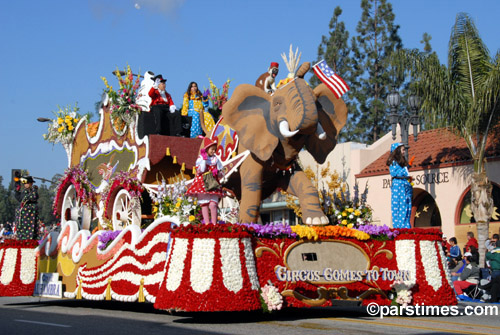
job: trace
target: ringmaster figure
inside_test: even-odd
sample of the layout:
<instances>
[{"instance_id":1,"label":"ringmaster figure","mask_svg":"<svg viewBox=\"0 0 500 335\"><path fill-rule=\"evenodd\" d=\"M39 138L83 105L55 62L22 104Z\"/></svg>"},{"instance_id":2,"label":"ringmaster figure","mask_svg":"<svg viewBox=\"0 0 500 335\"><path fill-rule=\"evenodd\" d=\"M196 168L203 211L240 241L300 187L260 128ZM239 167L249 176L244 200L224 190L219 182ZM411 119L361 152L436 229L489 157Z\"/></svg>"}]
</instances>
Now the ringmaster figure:
<instances>
[{"instance_id":1,"label":"ringmaster figure","mask_svg":"<svg viewBox=\"0 0 500 335\"><path fill-rule=\"evenodd\" d=\"M17 227L16 231L17 237L20 240L37 239L39 217L37 203L39 196L37 190L37 186L34 186L34 179L30 176L21 177L21 182L24 186L22 190L20 206L18 210Z\"/></svg>"},{"instance_id":2,"label":"ringmaster figure","mask_svg":"<svg viewBox=\"0 0 500 335\"><path fill-rule=\"evenodd\" d=\"M391 146L391 151L386 163L389 167L391 178L392 176L391 191L391 207L393 226L395 228L411 228L410 222L412 206L412 199L413 191L410 179L407 160L405 158L405 146L401 143L393 143Z\"/></svg>"},{"instance_id":3,"label":"ringmaster figure","mask_svg":"<svg viewBox=\"0 0 500 335\"><path fill-rule=\"evenodd\" d=\"M150 109L155 118L155 129L154 134L168 135L173 136L182 136L181 117L180 113L174 104L170 94L165 90L166 84L166 80L159 74L153 78L154 83L149 92L151 99ZM168 126L163 125L168 122Z\"/></svg>"}]
</instances>

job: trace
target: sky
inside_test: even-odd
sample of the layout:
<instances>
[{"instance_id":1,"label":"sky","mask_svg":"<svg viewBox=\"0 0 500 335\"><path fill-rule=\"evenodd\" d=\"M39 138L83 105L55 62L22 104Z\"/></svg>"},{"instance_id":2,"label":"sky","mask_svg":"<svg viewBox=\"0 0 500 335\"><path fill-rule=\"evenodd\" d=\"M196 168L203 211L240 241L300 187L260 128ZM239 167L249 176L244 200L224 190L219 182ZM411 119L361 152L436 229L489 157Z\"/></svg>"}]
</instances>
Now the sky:
<instances>
[{"instance_id":1,"label":"sky","mask_svg":"<svg viewBox=\"0 0 500 335\"><path fill-rule=\"evenodd\" d=\"M130 66L134 73L151 70L167 79L167 89L178 108L182 105L182 97L190 81L196 81L201 88L209 86L209 77L219 88L227 79L231 79L230 94L235 86L245 83L254 84L259 75L266 72L271 62L278 62L281 68L277 79L284 79L288 72L281 56L282 52L288 55L290 44L301 53L301 62L315 60L322 36L328 34L328 26L335 7L340 6L343 12L340 18L346 24L351 36L356 35L355 29L361 15L360 0L341 1L337 0L254 0L250 1L228 0L47 0L0 0L0 102L0 174L6 187L11 180L11 169L26 169L32 176L50 179L57 173L62 174L67 167L67 157L62 145L46 142L42 136L47 130L47 123L37 122L38 117L52 118L59 107L78 104L81 114L92 112L96 121L95 103L100 100L104 87L101 76L106 77L111 85L118 86L112 71ZM500 48L498 17L500 1L494 0L391 0L396 23L405 48L422 48L422 35L426 32L432 36L431 44L442 62L446 64L449 38L457 13L466 12L474 21L483 40L493 56Z\"/></svg>"}]
</instances>

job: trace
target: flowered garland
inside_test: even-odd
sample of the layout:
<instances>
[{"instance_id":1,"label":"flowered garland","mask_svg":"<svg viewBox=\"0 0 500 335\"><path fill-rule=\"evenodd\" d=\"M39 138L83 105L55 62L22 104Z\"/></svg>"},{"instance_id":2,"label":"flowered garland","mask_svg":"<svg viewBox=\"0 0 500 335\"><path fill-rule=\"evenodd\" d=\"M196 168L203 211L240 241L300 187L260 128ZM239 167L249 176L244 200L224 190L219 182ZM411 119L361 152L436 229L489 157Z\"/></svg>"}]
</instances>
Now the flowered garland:
<instances>
[{"instance_id":1,"label":"flowered garland","mask_svg":"<svg viewBox=\"0 0 500 335\"><path fill-rule=\"evenodd\" d=\"M140 201L142 198L142 193L144 189L137 177L138 172L137 169L135 169L128 171L120 171L110 179L109 183L103 192L101 197L104 201L106 210L106 214L109 218L111 209L109 205L111 200L111 196L117 190L122 189L126 189L129 193L131 199L137 199Z\"/></svg>"},{"instance_id":2,"label":"flowered garland","mask_svg":"<svg viewBox=\"0 0 500 335\"><path fill-rule=\"evenodd\" d=\"M122 119L127 125L131 123L135 116L141 112L141 107L136 102L137 91L140 85L140 76L136 76L135 81L131 68L127 65L124 78L118 69L113 73L117 76L119 84L119 88L118 92L114 91L112 86L109 85L107 80L105 77L101 77L106 87L105 91L108 95L111 101L111 117L114 119Z\"/></svg>"},{"instance_id":3,"label":"flowered garland","mask_svg":"<svg viewBox=\"0 0 500 335\"><path fill-rule=\"evenodd\" d=\"M91 207L94 202L95 204L96 196L95 191L93 186L89 180L87 173L80 165L76 165L66 169L64 174L59 181L59 185L57 188L57 193L54 199L53 208L53 214L57 216L61 213L58 212L59 206L63 200L64 193L71 184L74 185L78 198L81 202L81 204Z\"/></svg>"},{"instance_id":4,"label":"flowered garland","mask_svg":"<svg viewBox=\"0 0 500 335\"><path fill-rule=\"evenodd\" d=\"M188 238L195 238L205 236L212 238L230 237L237 238L250 237L254 231L252 229L240 224L190 224L192 225L180 226L176 227L172 229L172 233L177 237Z\"/></svg>"},{"instance_id":5,"label":"flowered garland","mask_svg":"<svg viewBox=\"0 0 500 335\"><path fill-rule=\"evenodd\" d=\"M364 224L366 225L361 225L355 229L366 233L370 235L372 239L381 240L389 240L394 238L399 235L399 230L397 229L392 229L390 228L386 225L382 225Z\"/></svg>"},{"instance_id":6,"label":"flowered garland","mask_svg":"<svg viewBox=\"0 0 500 335\"><path fill-rule=\"evenodd\" d=\"M292 231L297 234L301 238L312 240L325 239L341 237L350 237L354 238L358 240L366 240L370 239L370 235L364 232L354 229L349 228L342 226L312 226L296 225L291 227Z\"/></svg>"},{"instance_id":7,"label":"flowered garland","mask_svg":"<svg viewBox=\"0 0 500 335\"><path fill-rule=\"evenodd\" d=\"M111 231L112 230L108 230L101 232L98 237L99 244L98 248L101 250L105 250L118 236L121 232L121 230Z\"/></svg>"},{"instance_id":8,"label":"flowered garland","mask_svg":"<svg viewBox=\"0 0 500 335\"><path fill-rule=\"evenodd\" d=\"M87 118L87 122L89 119L89 115L81 115L78 113L79 107L75 104L74 108L70 105L62 108L58 105L58 111L52 113L57 117L49 122L47 134L43 134L43 138L48 141L52 143L58 143L67 144L72 142L75 128L79 121L83 118Z\"/></svg>"},{"instance_id":9,"label":"flowered garland","mask_svg":"<svg viewBox=\"0 0 500 335\"><path fill-rule=\"evenodd\" d=\"M272 238L296 238L297 234L292 230L291 226L285 223L279 222L274 222L276 223L271 222L266 224L248 223L243 223L241 224L249 228L253 231L255 236L261 237Z\"/></svg>"},{"instance_id":10,"label":"flowered garland","mask_svg":"<svg viewBox=\"0 0 500 335\"><path fill-rule=\"evenodd\" d=\"M36 240L22 240L8 239L4 239L3 243L0 244L0 248L34 248L38 247L40 241Z\"/></svg>"}]
</instances>

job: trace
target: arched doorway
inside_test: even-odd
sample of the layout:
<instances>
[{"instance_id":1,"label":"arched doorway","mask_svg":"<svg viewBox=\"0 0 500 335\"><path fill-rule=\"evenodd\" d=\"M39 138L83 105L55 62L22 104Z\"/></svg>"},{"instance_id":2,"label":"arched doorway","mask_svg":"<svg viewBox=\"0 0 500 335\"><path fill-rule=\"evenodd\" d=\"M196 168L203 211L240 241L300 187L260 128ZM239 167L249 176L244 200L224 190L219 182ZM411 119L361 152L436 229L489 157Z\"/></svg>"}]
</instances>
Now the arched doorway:
<instances>
[{"instance_id":1,"label":"arched doorway","mask_svg":"<svg viewBox=\"0 0 500 335\"><path fill-rule=\"evenodd\" d=\"M436 203L434 198L427 191L420 189L414 189L414 195L412 209L412 217L413 227L441 227L442 223L439 208Z\"/></svg>"}]
</instances>

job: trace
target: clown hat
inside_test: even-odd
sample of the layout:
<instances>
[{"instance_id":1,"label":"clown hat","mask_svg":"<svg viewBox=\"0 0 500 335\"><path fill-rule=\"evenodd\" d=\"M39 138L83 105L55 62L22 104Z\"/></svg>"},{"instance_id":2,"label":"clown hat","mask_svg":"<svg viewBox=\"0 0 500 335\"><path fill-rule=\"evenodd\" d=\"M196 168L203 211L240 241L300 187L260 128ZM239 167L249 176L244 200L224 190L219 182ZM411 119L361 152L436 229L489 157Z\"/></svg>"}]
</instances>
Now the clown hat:
<instances>
[{"instance_id":1,"label":"clown hat","mask_svg":"<svg viewBox=\"0 0 500 335\"><path fill-rule=\"evenodd\" d=\"M402 144L404 143L399 142L397 143L395 143L391 144L391 148L390 151L391 153L399 147L404 145Z\"/></svg>"},{"instance_id":2,"label":"clown hat","mask_svg":"<svg viewBox=\"0 0 500 335\"><path fill-rule=\"evenodd\" d=\"M271 68L276 67L274 68L279 68L279 64L276 62L271 62L270 67Z\"/></svg>"},{"instance_id":3,"label":"clown hat","mask_svg":"<svg viewBox=\"0 0 500 335\"><path fill-rule=\"evenodd\" d=\"M203 138L202 147L205 150L207 150L210 146L215 145L217 145L217 139L212 139L208 137L204 137L206 138Z\"/></svg>"}]
</instances>

